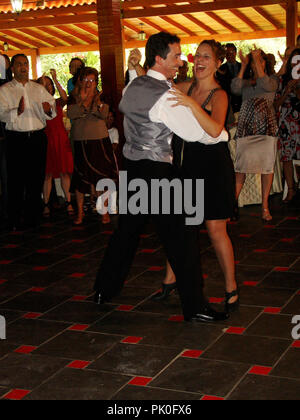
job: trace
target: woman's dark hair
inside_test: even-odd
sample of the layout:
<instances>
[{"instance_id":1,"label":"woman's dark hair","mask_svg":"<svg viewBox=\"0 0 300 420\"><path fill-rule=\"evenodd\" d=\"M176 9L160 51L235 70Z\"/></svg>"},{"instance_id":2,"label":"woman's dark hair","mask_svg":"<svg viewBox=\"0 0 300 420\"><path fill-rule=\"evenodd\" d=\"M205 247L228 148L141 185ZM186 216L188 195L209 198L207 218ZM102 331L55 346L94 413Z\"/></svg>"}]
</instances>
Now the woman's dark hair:
<instances>
[{"instance_id":1,"label":"woman's dark hair","mask_svg":"<svg viewBox=\"0 0 300 420\"><path fill-rule=\"evenodd\" d=\"M156 56L166 59L170 51L170 44L180 43L180 39L175 35L165 32L161 32L150 37L146 45L146 60L147 64L151 69L155 64L155 60Z\"/></svg>"},{"instance_id":2,"label":"woman's dark hair","mask_svg":"<svg viewBox=\"0 0 300 420\"><path fill-rule=\"evenodd\" d=\"M213 39L211 40L204 40L200 43L199 47L200 46L204 44L208 44L211 48L213 52L215 55L216 59L221 61L221 64L224 60L226 55L226 49L221 43L216 41Z\"/></svg>"},{"instance_id":3,"label":"woman's dark hair","mask_svg":"<svg viewBox=\"0 0 300 420\"><path fill-rule=\"evenodd\" d=\"M294 56L300 56L300 47L296 47L291 53L288 59L286 66L286 70L283 76L282 77L283 83L283 87L285 87L289 81L293 78L292 75L292 60Z\"/></svg>"},{"instance_id":4,"label":"woman's dark hair","mask_svg":"<svg viewBox=\"0 0 300 420\"><path fill-rule=\"evenodd\" d=\"M249 62L246 68L243 79L252 79L253 77L253 71L251 66L253 62L253 58L251 53L248 54L249 60ZM261 49L261 56L266 63L265 66L265 74L269 76L271 76L273 73L272 69L272 65L268 59L268 58L267 54L263 51Z\"/></svg>"},{"instance_id":5,"label":"woman's dark hair","mask_svg":"<svg viewBox=\"0 0 300 420\"><path fill-rule=\"evenodd\" d=\"M44 76L44 78L49 80L51 84L52 88L52 92L51 95L54 96L56 90L55 87L53 80L49 77L48 76ZM42 80L43 78L41 77L37 79L37 82L40 84L42 84Z\"/></svg>"},{"instance_id":6,"label":"woman's dark hair","mask_svg":"<svg viewBox=\"0 0 300 420\"><path fill-rule=\"evenodd\" d=\"M200 44L199 46L206 44L210 46L216 58L216 60L220 60L222 64L226 55L226 50L224 46L219 42L218 42L213 39L211 40L203 40ZM216 81L223 87L223 73L221 73L217 70L215 77Z\"/></svg>"},{"instance_id":7,"label":"woman's dark hair","mask_svg":"<svg viewBox=\"0 0 300 420\"><path fill-rule=\"evenodd\" d=\"M95 76L96 86L98 85L99 79L99 73L95 68L89 67L86 67L82 68L79 74L79 80L82 81L83 81L83 79L89 75L93 75Z\"/></svg>"}]
</instances>

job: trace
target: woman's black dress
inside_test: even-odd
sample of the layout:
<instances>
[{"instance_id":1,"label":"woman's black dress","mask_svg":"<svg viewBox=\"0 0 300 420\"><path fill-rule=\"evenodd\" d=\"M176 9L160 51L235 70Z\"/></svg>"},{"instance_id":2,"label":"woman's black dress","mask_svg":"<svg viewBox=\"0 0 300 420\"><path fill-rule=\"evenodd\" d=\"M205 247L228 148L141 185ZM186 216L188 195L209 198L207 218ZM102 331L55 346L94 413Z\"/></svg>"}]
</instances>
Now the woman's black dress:
<instances>
[{"instance_id":1,"label":"woman's black dress","mask_svg":"<svg viewBox=\"0 0 300 420\"><path fill-rule=\"evenodd\" d=\"M227 142L221 142L217 144L207 145L197 142L186 142L174 134L173 142L174 164L181 167L182 177L186 179L204 179L204 220L224 220L230 218L234 215L235 201L235 173ZM209 114L211 113L205 109L211 98L218 88L211 91L206 101L202 104L202 108ZM192 85L188 94L190 96L195 85Z\"/></svg>"}]
</instances>

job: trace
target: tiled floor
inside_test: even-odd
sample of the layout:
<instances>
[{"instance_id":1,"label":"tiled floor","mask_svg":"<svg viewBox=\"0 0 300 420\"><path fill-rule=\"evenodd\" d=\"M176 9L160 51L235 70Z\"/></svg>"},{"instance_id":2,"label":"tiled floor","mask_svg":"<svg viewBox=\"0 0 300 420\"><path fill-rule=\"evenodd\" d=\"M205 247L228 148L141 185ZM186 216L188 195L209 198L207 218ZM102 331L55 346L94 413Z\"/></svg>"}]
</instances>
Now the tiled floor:
<instances>
[{"instance_id":1,"label":"tiled floor","mask_svg":"<svg viewBox=\"0 0 300 420\"><path fill-rule=\"evenodd\" d=\"M241 291L241 308L225 324L197 325L183 322L178 296L173 294L167 303L153 303L149 297L159 289L164 273L165 256L149 224L145 229L128 281L122 295L100 309L92 302L92 290L95 274L114 225L103 227L97 215L87 217L84 227L73 227L64 212L58 212L37 231L27 231L20 234L9 234L2 229L0 239L0 314L6 318L6 340L0 340L0 399L58 399L143 400L196 400L214 398L232 400L249 399L300 400L300 330L291 320L300 313L300 201L296 199L292 205L283 205L279 196L272 198L273 223L265 225L260 221L260 206L250 206L241 210L241 220L228 226L235 246L237 275ZM224 286L222 275L213 250L210 245L205 227L201 227L203 272L206 278L206 293L216 307L222 309ZM292 338L293 327L299 338Z\"/></svg>"}]
</instances>

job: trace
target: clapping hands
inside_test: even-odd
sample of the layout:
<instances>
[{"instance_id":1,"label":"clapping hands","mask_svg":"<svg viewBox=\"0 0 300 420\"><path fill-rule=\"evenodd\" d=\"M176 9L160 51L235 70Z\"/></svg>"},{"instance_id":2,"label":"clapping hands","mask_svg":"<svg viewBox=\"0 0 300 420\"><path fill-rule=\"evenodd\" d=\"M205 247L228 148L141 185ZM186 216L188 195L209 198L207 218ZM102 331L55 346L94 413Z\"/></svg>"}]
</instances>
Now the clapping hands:
<instances>
[{"instance_id":1,"label":"clapping hands","mask_svg":"<svg viewBox=\"0 0 300 420\"><path fill-rule=\"evenodd\" d=\"M133 70L140 62L142 57L141 52L137 48L133 50L130 53L128 60L128 66L129 70Z\"/></svg>"}]
</instances>

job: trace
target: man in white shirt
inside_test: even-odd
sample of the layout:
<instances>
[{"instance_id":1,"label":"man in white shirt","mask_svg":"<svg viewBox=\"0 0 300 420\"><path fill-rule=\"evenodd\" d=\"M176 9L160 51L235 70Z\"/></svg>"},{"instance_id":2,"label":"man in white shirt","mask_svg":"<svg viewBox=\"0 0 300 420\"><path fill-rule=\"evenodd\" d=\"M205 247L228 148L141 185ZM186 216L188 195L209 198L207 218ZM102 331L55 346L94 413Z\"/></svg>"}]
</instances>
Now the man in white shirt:
<instances>
[{"instance_id":1,"label":"man in white shirt","mask_svg":"<svg viewBox=\"0 0 300 420\"><path fill-rule=\"evenodd\" d=\"M176 36L165 33L160 33L149 37L146 48L146 59L150 69L146 75L135 79L127 86L120 104L120 109L124 114L124 129L126 141L123 151L125 165L129 184L132 180L141 179L149 188L148 200L152 203L151 190L151 182L155 179L173 181L177 175L172 162L171 140L174 133L189 141L199 141L205 143L215 143L228 140L228 135L224 130L217 138L213 138L204 131L188 108L181 106L174 108L171 100L169 79L173 79L182 63L181 56L180 39ZM159 212L151 215L169 261L176 275L178 292L181 300L183 314L186 321L213 322L227 319L227 314L214 311L206 301L203 291L203 279L200 261L199 234L198 226L185 226L185 214L178 214L170 202L170 213L165 215L160 207ZM112 236L103 260L100 266L94 288L96 292L94 299L97 304L101 304L112 299L121 292L137 249L141 231L148 217L146 213L120 214L118 227Z\"/></svg>"},{"instance_id":2,"label":"man in white shirt","mask_svg":"<svg viewBox=\"0 0 300 420\"><path fill-rule=\"evenodd\" d=\"M13 80L0 88L0 120L5 123L7 134L7 160L8 182L8 198L9 228L16 231L23 227L23 221L27 227L34 227L38 225L41 212L41 193L44 180L47 148L47 138L44 132L46 121L56 117L55 100L46 90L43 86L29 80L29 60L24 54L18 54L12 57L11 66L14 76Z\"/></svg>"}]
</instances>

